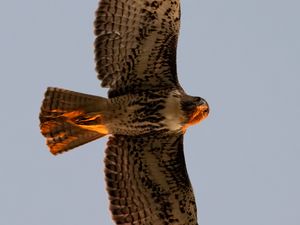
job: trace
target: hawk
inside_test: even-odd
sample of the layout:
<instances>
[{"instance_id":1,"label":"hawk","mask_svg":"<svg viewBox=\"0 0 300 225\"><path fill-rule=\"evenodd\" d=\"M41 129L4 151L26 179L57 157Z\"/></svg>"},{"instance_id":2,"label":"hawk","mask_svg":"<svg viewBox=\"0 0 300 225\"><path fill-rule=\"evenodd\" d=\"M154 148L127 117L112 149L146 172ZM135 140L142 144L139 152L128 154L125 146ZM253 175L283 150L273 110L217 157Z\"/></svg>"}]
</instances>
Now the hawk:
<instances>
[{"instance_id":1,"label":"hawk","mask_svg":"<svg viewBox=\"0 0 300 225\"><path fill-rule=\"evenodd\" d=\"M180 0L103 0L99 3L94 24L95 30L95 53L96 71L103 87L109 88L108 98L95 96L52 87L47 89L41 108L40 117L40 128L50 150L55 155L64 152L104 136L109 135L106 151L105 162L105 173L107 189L112 217L116 224L131 225L164 225L168 224L185 225L197 225L197 215L195 199L186 168L183 149L183 137L188 127L201 121L207 117L209 112L209 106L203 98L190 96L185 92L179 83L177 76L176 61L176 52L180 22Z\"/></svg>"}]
</instances>

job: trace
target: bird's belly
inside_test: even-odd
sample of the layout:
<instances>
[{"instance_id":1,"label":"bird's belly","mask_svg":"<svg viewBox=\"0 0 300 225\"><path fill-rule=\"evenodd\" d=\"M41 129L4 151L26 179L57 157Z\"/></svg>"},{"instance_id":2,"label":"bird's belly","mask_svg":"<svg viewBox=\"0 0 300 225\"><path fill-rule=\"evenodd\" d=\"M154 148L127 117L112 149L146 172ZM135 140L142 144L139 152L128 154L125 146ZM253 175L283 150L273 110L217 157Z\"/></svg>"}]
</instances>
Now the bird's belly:
<instances>
[{"instance_id":1,"label":"bird's belly","mask_svg":"<svg viewBox=\"0 0 300 225\"><path fill-rule=\"evenodd\" d=\"M135 104L133 105L129 104L123 105L114 110L110 111L106 121L108 128L112 134L131 135L139 135L159 131L164 130L165 128L164 118L160 111L159 104L153 104Z\"/></svg>"},{"instance_id":2,"label":"bird's belly","mask_svg":"<svg viewBox=\"0 0 300 225\"><path fill-rule=\"evenodd\" d=\"M152 116L150 117L144 117L142 118L136 117L132 120L131 118L112 120L108 125L110 132L110 133L115 134L128 135L133 136L156 132L168 129L165 125L162 118Z\"/></svg>"},{"instance_id":3,"label":"bird's belly","mask_svg":"<svg viewBox=\"0 0 300 225\"><path fill-rule=\"evenodd\" d=\"M181 129L182 125L179 103L174 97L170 96L170 92L166 92L159 96L157 94L153 95L145 94L130 96L126 96L115 99L111 99L111 105L109 108L107 124L111 134L136 135L160 131L176 131Z\"/></svg>"}]
</instances>

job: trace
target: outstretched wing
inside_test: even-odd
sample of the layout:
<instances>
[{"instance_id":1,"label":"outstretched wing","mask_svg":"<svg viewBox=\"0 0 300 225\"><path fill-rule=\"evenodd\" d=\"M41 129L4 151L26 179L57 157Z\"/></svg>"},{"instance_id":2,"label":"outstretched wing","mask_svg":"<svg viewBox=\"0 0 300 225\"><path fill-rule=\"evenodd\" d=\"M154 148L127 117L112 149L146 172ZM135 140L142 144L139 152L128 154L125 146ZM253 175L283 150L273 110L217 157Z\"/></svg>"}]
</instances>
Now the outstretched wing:
<instances>
[{"instance_id":1,"label":"outstretched wing","mask_svg":"<svg viewBox=\"0 0 300 225\"><path fill-rule=\"evenodd\" d=\"M180 5L179 0L100 0L99 7L96 12L95 29L96 38L95 43L95 53L96 69L98 73L98 78L102 80L102 86L110 88L109 95L111 97L147 89L152 88L163 88L179 86L177 77L176 66L176 51L178 35L180 23Z\"/></svg>"},{"instance_id":2,"label":"outstretched wing","mask_svg":"<svg viewBox=\"0 0 300 225\"><path fill-rule=\"evenodd\" d=\"M139 136L127 136L115 135L110 137L106 151L105 166L105 173L110 202L110 209L116 224L157 225L173 224L180 225L197 225L197 217L196 206L193 191L188 176L185 164L183 149L183 134L173 135L162 133L157 135Z\"/></svg>"}]
</instances>

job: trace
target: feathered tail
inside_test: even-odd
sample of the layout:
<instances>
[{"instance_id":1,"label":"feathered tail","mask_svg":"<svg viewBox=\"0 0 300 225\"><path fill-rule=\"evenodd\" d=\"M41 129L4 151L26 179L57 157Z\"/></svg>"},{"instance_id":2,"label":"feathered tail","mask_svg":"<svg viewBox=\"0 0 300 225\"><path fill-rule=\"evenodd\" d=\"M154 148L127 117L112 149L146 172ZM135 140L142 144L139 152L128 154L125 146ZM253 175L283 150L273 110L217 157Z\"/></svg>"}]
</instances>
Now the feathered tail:
<instances>
[{"instance_id":1,"label":"feathered tail","mask_svg":"<svg viewBox=\"0 0 300 225\"><path fill-rule=\"evenodd\" d=\"M108 130L103 123L101 113L107 108L107 99L101 97L79 93L62 89L49 87L46 92L41 108L40 117L40 125L41 133L47 138L47 144L50 149L51 153L56 154L61 153L99 138L108 134Z\"/></svg>"}]
</instances>

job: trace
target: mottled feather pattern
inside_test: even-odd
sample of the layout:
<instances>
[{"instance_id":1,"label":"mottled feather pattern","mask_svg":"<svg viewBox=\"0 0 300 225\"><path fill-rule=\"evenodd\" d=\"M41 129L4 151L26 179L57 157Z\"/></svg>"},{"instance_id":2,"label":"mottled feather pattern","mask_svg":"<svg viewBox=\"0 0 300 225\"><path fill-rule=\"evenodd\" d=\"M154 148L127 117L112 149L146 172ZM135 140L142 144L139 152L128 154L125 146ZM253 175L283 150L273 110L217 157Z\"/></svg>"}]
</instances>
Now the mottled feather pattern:
<instances>
[{"instance_id":1,"label":"mottled feather pattern","mask_svg":"<svg viewBox=\"0 0 300 225\"><path fill-rule=\"evenodd\" d=\"M105 175L110 204L110 208L115 224L128 225L197 225L197 212L195 199L186 168L183 149L183 136L189 126L196 124L206 118L209 112L208 104L204 99L187 95L178 82L176 64L176 52L180 23L180 0L101 0L95 14L94 30L96 37L94 44L96 70L102 86L109 88L108 99L57 88L48 88L41 108L40 119L40 126L42 134L46 137L47 144L53 154L61 153L106 135L110 135L106 150L105 163Z\"/></svg>"},{"instance_id":2,"label":"mottled feather pattern","mask_svg":"<svg viewBox=\"0 0 300 225\"><path fill-rule=\"evenodd\" d=\"M145 134L150 132L159 131L168 131L164 122L165 116L163 115L166 101L171 90L161 90L159 91L153 90L133 95L132 94L111 98L108 99L110 105L109 118L106 122L110 128L111 133L115 134L132 135L130 136ZM118 120L114 119L118 117Z\"/></svg>"},{"instance_id":3,"label":"mottled feather pattern","mask_svg":"<svg viewBox=\"0 0 300 225\"><path fill-rule=\"evenodd\" d=\"M133 224L144 225L148 224L159 225L173 224L180 225L193 225L197 224L196 204L186 169L183 151L183 134L171 135L162 132L157 134L136 136L129 136L115 135L110 137L106 151L105 166L105 170L107 186L113 217L117 224Z\"/></svg>"},{"instance_id":4,"label":"mottled feather pattern","mask_svg":"<svg viewBox=\"0 0 300 225\"><path fill-rule=\"evenodd\" d=\"M109 96L112 97L126 93L139 90L159 87L170 87L179 86L177 78L176 67L176 51L179 28L180 14L180 10L179 1L167 0L156 1L152 0L143 1L139 0L103 0L99 2L99 7L96 12L95 29L96 38L95 43L95 51L96 69L98 73L98 77L102 80L102 86L110 88Z\"/></svg>"}]
</instances>

